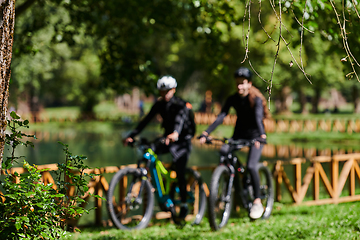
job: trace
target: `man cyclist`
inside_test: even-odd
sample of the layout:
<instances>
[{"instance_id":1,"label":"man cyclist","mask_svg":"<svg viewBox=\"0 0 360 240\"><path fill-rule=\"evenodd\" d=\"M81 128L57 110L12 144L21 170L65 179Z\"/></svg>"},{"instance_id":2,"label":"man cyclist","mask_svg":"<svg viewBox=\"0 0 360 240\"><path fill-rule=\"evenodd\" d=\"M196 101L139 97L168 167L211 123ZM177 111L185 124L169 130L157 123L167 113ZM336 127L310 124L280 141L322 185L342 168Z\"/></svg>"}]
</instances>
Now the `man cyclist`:
<instances>
[{"instance_id":1,"label":"man cyclist","mask_svg":"<svg viewBox=\"0 0 360 240\"><path fill-rule=\"evenodd\" d=\"M159 113L162 118L162 127L164 128L165 146L161 149L156 149L156 153L158 154L170 152L173 158L173 163L176 172L180 190L181 204L179 218L183 219L187 216L188 208L186 202L187 192L186 188L185 171L191 148L191 139L194 135L193 128L189 123L189 105L185 101L178 97L174 96L177 85L175 78L168 76L164 76L157 81L157 88L160 94L160 98L155 102L150 111L132 132L128 136L124 141L125 147L128 143L133 142L133 138L142 131L151 120Z\"/></svg>"},{"instance_id":2,"label":"man cyclist","mask_svg":"<svg viewBox=\"0 0 360 240\"><path fill-rule=\"evenodd\" d=\"M250 146L247 162L247 170L249 171L253 185L255 199L252 207L250 210L250 217L253 219L257 219L261 217L264 211L260 197L260 182L258 170L256 167L260 159L263 146L259 142L266 142L266 136L264 128L263 119L270 116L270 114L266 106L266 100L262 93L258 89L253 86L251 81L252 77L251 71L247 68L241 67L234 73L237 89L236 93L228 97L220 113L215 121L209 126L207 130L203 132L200 138L200 143L205 143L208 136L217 126L221 124L228 113L231 106L236 109L237 119L233 134L232 139L246 139L250 140L257 139L254 146Z\"/></svg>"}]
</instances>

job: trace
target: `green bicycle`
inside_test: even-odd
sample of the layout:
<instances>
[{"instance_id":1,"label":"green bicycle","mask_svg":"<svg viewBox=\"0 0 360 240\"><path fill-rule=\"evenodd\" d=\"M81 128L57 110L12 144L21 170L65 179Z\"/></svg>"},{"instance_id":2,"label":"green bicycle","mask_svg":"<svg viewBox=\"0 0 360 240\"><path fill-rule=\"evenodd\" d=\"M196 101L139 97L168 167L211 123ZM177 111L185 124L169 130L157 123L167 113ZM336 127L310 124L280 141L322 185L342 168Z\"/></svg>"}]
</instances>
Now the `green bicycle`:
<instances>
[{"instance_id":1,"label":"green bicycle","mask_svg":"<svg viewBox=\"0 0 360 240\"><path fill-rule=\"evenodd\" d=\"M171 171L171 167L166 169L155 153L156 146L164 143L162 138L150 143L145 138L131 145L136 147L143 153L137 164L137 168L125 168L118 171L111 180L107 194L107 206L110 217L112 221L117 228L126 230L141 229L147 227L153 215L154 209L155 195L161 211L170 212L172 220L177 224L183 224L183 221L178 218L180 210L180 195L175 172ZM205 212L207 199L202 179L199 173L191 168L186 168L187 191L188 191L187 201L189 213L185 220L190 221L194 224L199 224L201 221Z\"/></svg>"}]
</instances>

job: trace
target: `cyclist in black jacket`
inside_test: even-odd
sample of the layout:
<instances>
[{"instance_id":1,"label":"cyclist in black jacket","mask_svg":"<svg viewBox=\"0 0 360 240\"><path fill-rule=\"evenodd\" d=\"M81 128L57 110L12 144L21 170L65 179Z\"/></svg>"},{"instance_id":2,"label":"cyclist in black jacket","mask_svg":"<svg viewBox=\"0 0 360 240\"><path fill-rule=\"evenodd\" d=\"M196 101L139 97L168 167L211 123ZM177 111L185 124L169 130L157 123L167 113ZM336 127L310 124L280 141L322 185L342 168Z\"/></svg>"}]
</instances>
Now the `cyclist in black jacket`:
<instances>
[{"instance_id":1,"label":"cyclist in black jacket","mask_svg":"<svg viewBox=\"0 0 360 240\"><path fill-rule=\"evenodd\" d=\"M185 218L188 211L186 201L187 196L185 174L186 165L191 151L191 138L194 136L193 127L189 125L189 106L185 101L178 97L174 96L176 91L177 83L173 77L169 76L164 76L158 80L157 85L161 97L155 102L150 111L138 125L128 136L124 141L124 145L126 145L130 142L133 142L133 138L142 131L151 120L159 113L162 118L162 127L164 127L165 147L161 149L157 149L155 153L159 154L169 152L172 154L179 185L182 204L181 205L179 217L181 218Z\"/></svg>"},{"instance_id":2,"label":"cyclist in black jacket","mask_svg":"<svg viewBox=\"0 0 360 240\"><path fill-rule=\"evenodd\" d=\"M259 174L256 167L260 159L263 146L259 142L266 142L266 134L264 129L263 118L271 116L266 106L266 100L262 93L258 89L253 86L251 81L252 75L251 71L247 68L241 67L234 74L238 92L228 97L220 113L214 123L209 126L207 130L203 132L199 142L204 143L209 135L216 127L222 123L229 111L230 107L234 107L237 114L237 119L232 139L250 139L248 140L258 139L253 146L250 147L247 162L247 169L249 172L252 179L255 199L253 206L250 210L250 216L253 220L261 217L264 211L264 209L261 203L260 194L260 185Z\"/></svg>"}]
</instances>

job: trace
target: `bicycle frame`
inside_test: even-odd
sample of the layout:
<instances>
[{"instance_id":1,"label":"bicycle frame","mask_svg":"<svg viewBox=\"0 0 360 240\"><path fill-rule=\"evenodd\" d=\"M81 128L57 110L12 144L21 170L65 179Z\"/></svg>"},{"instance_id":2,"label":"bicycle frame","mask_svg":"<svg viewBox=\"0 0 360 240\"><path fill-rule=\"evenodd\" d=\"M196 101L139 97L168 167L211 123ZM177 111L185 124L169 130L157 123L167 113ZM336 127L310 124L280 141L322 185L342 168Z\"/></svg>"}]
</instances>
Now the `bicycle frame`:
<instances>
[{"instance_id":1,"label":"bicycle frame","mask_svg":"<svg viewBox=\"0 0 360 240\"><path fill-rule=\"evenodd\" d=\"M245 196L247 195L247 188L248 183L245 181L248 179L244 179L245 173L245 168L240 161L236 155L235 152L246 146L250 146L251 143L247 142L243 143L245 144L240 144L240 146L236 147L233 145L230 146L231 148L227 155L223 154L220 156L220 160L219 165L223 165L227 166L230 172L230 175L228 187L226 195L225 201L230 201L232 188L234 184L235 179L235 175L238 175L239 179L239 189L237 189L239 192L238 196L239 196L241 200L243 205L246 209L250 209L252 204L252 203L247 200ZM225 140L224 143L226 144L230 144L228 140ZM242 185L243 183L247 184L246 186Z\"/></svg>"},{"instance_id":2,"label":"bicycle frame","mask_svg":"<svg viewBox=\"0 0 360 240\"><path fill-rule=\"evenodd\" d=\"M157 154L150 148L148 148L145 152L142 159L146 159L148 163L147 166L149 170L151 177L151 181L156 190L157 194L157 198L160 204L162 204L168 208L170 208L174 206L174 204L173 200L169 196L171 184L172 183L176 181L176 178L171 177L171 172L166 169L162 163L158 158ZM165 183L164 185L164 180L163 175L165 178Z\"/></svg>"}]
</instances>

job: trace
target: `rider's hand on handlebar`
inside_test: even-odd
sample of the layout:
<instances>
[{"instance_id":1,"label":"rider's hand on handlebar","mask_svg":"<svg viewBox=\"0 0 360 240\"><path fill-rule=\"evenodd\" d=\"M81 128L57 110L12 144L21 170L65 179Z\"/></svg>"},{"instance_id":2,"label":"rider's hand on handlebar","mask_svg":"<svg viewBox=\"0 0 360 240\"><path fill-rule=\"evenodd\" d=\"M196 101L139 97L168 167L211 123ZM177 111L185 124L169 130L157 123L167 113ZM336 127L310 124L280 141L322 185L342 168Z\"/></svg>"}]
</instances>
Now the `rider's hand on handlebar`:
<instances>
[{"instance_id":1,"label":"rider's hand on handlebar","mask_svg":"<svg viewBox=\"0 0 360 240\"><path fill-rule=\"evenodd\" d=\"M203 131L199 138L200 143L202 144L208 141L208 133L205 131Z\"/></svg>"},{"instance_id":2,"label":"rider's hand on handlebar","mask_svg":"<svg viewBox=\"0 0 360 240\"><path fill-rule=\"evenodd\" d=\"M169 145L170 142L174 142L178 141L179 137L179 133L176 131L174 131L174 132L168 135L165 140L165 144L168 145Z\"/></svg>"},{"instance_id":3,"label":"rider's hand on handlebar","mask_svg":"<svg viewBox=\"0 0 360 240\"><path fill-rule=\"evenodd\" d=\"M266 144L266 134L262 134L255 142L254 144L257 149L261 148L260 147L260 145L261 143Z\"/></svg>"},{"instance_id":4,"label":"rider's hand on handlebar","mask_svg":"<svg viewBox=\"0 0 360 240\"><path fill-rule=\"evenodd\" d=\"M126 146L130 143L134 142L133 138L129 137L123 140L123 145Z\"/></svg>"}]
</instances>

